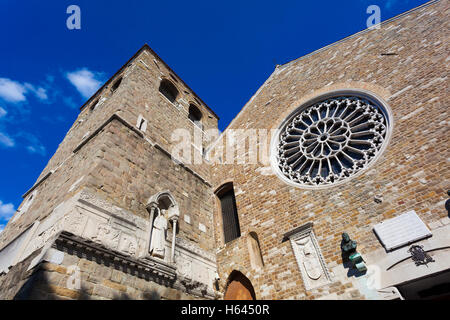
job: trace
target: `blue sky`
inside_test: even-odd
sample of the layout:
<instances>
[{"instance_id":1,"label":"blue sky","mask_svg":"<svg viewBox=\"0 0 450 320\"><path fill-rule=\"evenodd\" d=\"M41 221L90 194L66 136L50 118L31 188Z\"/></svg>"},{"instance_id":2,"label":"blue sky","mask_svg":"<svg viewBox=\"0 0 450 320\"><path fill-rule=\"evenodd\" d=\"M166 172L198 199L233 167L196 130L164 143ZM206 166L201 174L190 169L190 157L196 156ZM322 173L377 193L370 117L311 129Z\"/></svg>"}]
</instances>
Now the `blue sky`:
<instances>
[{"instance_id":1,"label":"blue sky","mask_svg":"<svg viewBox=\"0 0 450 320\"><path fill-rule=\"evenodd\" d=\"M422 0L372 0L274 1L270 2L258 1L108 1L104 0L86 1L30 1L2 0L0 4L0 28L2 35L0 45L0 231L23 200L21 196L31 187L76 118L81 105L145 43L149 44L171 67L220 117L219 128L224 129L272 72L276 64L283 64L366 28L367 6L374 4L381 7L381 19L385 20L426 2ZM67 7L74 4L81 8L81 30L70 30L66 28Z\"/></svg>"}]
</instances>

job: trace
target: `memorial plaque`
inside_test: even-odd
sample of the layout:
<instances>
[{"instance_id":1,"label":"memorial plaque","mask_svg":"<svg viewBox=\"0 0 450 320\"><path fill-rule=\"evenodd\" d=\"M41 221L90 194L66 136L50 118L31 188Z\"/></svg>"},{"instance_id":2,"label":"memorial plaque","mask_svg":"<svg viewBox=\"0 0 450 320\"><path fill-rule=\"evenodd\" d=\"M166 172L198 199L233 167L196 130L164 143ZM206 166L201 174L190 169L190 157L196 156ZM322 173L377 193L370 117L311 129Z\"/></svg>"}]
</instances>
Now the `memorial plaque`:
<instances>
[{"instance_id":1,"label":"memorial plaque","mask_svg":"<svg viewBox=\"0 0 450 320\"><path fill-rule=\"evenodd\" d=\"M386 249L387 251L392 250L421 239L428 237L432 235L430 231L422 220L417 215L414 210L408 212L382 222L374 226L374 230L377 235Z\"/></svg>"}]
</instances>

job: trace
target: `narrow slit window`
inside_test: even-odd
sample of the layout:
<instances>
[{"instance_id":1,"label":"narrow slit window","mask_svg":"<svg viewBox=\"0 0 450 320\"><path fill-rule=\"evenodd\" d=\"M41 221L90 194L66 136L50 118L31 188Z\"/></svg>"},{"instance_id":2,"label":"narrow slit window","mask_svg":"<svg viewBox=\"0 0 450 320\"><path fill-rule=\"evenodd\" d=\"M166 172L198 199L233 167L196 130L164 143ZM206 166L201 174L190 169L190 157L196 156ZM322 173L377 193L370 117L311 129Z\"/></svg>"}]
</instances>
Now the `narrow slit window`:
<instances>
[{"instance_id":1,"label":"narrow slit window","mask_svg":"<svg viewBox=\"0 0 450 320\"><path fill-rule=\"evenodd\" d=\"M113 85L111 88L111 92L115 92L118 88L120 85L122 81L122 78L119 78Z\"/></svg>"},{"instance_id":2,"label":"narrow slit window","mask_svg":"<svg viewBox=\"0 0 450 320\"><path fill-rule=\"evenodd\" d=\"M92 110L93 112L99 103L100 99L96 99L98 100L95 100L92 104L90 108L91 112Z\"/></svg>"},{"instance_id":3,"label":"narrow slit window","mask_svg":"<svg viewBox=\"0 0 450 320\"><path fill-rule=\"evenodd\" d=\"M138 118L136 125L136 127L140 130L144 132L146 131L147 124L147 120L141 115L139 115Z\"/></svg>"},{"instance_id":4,"label":"narrow slit window","mask_svg":"<svg viewBox=\"0 0 450 320\"><path fill-rule=\"evenodd\" d=\"M241 236L236 204L234 190L232 184L226 184L217 194L218 199L219 197L222 216L223 227L224 237L225 243L229 242Z\"/></svg>"},{"instance_id":5,"label":"narrow slit window","mask_svg":"<svg viewBox=\"0 0 450 320\"><path fill-rule=\"evenodd\" d=\"M143 125L145 124L145 120L143 119L142 118L139 125L139 129L142 130Z\"/></svg>"}]
</instances>

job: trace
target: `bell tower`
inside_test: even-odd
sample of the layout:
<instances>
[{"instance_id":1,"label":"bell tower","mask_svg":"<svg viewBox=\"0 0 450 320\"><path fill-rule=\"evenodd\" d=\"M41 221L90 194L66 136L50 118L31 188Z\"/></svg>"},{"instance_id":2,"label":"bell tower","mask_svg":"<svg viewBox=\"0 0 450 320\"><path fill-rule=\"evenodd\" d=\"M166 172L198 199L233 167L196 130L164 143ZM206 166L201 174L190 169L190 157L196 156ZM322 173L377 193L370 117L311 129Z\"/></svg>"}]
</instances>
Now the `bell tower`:
<instances>
[{"instance_id":1,"label":"bell tower","mask_svg":"<svg viewBox=\"0 0 450 320\"><path fill-rule=\"evenodd\" d=\"M144 46L122 67L81 107L79 116L33 186L25 193L23 202L0 236L0 298L78 299L149 298L173 299L199 297L210 299L215 298L214 286L216 270L212 211L214 204L211 191L209 166L202 161L195 163L178 159L172 153L178 142L173 140L173 133L181 130L185 136L204 135L206 130L217 130L218 117L189 87L148 45ZM187 148L202 158L204 145L190 144Z\"/></svg>"}]
</instances>

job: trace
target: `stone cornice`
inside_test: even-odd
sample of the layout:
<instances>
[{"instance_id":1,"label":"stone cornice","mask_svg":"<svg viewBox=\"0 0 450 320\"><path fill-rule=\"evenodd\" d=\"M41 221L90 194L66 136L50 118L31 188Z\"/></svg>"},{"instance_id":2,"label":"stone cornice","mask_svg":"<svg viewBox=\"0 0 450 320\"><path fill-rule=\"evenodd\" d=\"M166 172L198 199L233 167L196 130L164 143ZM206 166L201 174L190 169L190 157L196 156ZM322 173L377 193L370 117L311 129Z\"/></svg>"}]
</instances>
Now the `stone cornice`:
<instances>
[{"instance_id":1,"label":"stone cornice","mask_svg":"<svg viewBox=\"0 0 450 320\"><path fill-rule=\"evenodd\" d=\"M199 297L210 299L216 299L215 292L209 290L205 284L177 275L175 266L160 260L149 257L137 259L122 253L105 247L97 243L83 238L66 231L62 231L57 237L52 246L56 249L89 260L94 261L100 264L115 268L131 275L169 287L180 290Z\"/></svg>"},{"instance_id":2,"label":"stone cornice","mask_svg":"<svg viewBox=\"0 0 450 320\"><path fill-rule=\"evenodd\" d=\"M114 120L116 120L132 131L136 133L141 138L145 139L143 132L139 130L117 114L113 114L109 119L105 121L102 125L86 138L73 150L73 153L76 153L102 130L111 122ZM180 161L176 161L176 163L210 187L211 187L211 184L207 182L204 178ZM174 159L170 153L160 145L156 143L151 143L149 142L152 146L159 150L169 158Z\"/></svg>"},{"instance_id":3,"label":"stone cornice","mask_svg":"<svg viewBox=\"0 0 450 320\"><path fill-rule=\"evenodd\" d=\"M305 224L290 231L284 234L282 242L284 242L290 239L293 235L308 231L312 229L313 223L314 222L309 222Z\"/></svg>"},{"instance_id":4,"label":"stone cornice","mask_svg":"<svg viewBox=\"0 0 450 320\"><path fill-rule=\"evenodd\" d=\"M114 120L116 120L134 132L139 136L142 138L144 137L143 133L139 130L130 124L125 120L117 114L114 114L108 119L98 128L91 134L80 143L73 151L73 153L75 153L79 151L83 146L93 138L111 122Z\"/></svg>"},{"instance_id":5,"label":"stone cornice","mask_svg":"<svg viewBox=\"0 0 450 320\"><path fill-rule=\"evenodd\" d=\"M163 285L170 286L176 281L176 267L165 262L148 257L140 259L136 259L132 257L105 247L97 243L80 237L68 232L63 231L56 240L53 246L58 250L67 252L96 262L100 264L112 266L123 271L139 277L147 279Z\"/></svg>"},{"instance_id":6,"label":"stone cornice","mask_svg":"<svg viewBox=\"0 0 450 320\"><path fill-rule=\"evenodd\" d=\"M29 194L41 184L54 172L52 171L50 171L30 188L26 193L22 195L22 198L24 198Z\"/></svg>"}]
</instances>

